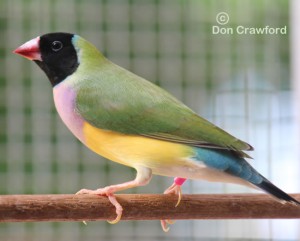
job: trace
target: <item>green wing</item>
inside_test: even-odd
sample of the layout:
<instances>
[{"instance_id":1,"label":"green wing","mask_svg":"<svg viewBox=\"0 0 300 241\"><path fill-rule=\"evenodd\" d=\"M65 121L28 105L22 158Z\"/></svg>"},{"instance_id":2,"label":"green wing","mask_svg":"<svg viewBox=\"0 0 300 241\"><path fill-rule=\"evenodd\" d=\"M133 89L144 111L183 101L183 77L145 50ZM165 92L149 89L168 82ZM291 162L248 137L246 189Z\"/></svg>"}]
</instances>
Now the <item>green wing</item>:
<instances>
[{"instance_id":1,"label":"green wing","mask_svg":"<svg viewBox=\"0 0 300 241\"><path fill-rule=\"evenodd\" d=\"M110 62L108 62L97 69L88 73L78 71L77 76L81 75L81 80L76 86L77 93L76 104L77 112L88 122L92 125L99 128L126 134L140 135L163 140L201 147L229 149L236 151L245 156L247 154L242 154L241 150L253 150L250 145L234 137L196 114L190 109L161 88L122 68Z\"/></svg>"}]
</instances>

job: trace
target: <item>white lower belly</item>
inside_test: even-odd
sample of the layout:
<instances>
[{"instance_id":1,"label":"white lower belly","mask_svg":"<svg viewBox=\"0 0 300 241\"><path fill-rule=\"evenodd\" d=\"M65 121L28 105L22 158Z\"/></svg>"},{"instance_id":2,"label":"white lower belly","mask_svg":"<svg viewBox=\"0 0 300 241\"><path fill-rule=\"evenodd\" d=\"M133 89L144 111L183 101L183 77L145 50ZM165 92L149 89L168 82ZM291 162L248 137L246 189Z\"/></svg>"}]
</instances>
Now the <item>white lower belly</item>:
<instances>
[{"instance_id":1,"label":"white lower belly","mask_svg":"<svg viewBox=\"0 0 300 241\"><path fill-rule=\"evenodd\" d=\"M199 180L203 180L213 182L218 182L233 183L253 187L251 184L244 180L221 171L207 167L204 163L196 161L189 160L185 160L182 165L178 166L168 167L152 168L153 174L164 176L175 177L179 177L188 179Z\"/></svg>"}]
</instances>

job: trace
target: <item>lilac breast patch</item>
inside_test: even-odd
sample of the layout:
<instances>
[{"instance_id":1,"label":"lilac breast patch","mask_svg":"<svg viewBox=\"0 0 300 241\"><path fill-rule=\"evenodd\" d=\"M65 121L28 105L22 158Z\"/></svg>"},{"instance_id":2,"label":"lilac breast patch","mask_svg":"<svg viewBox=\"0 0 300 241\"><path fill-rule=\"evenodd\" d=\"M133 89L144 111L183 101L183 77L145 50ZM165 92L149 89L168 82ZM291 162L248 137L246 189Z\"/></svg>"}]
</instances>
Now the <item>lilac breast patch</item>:
<instances>
[{"instance_id":1,"label":"lilac breast patch","mask_svg":"<svg viewBox=\"0 0 300 241\"><path fill-rule=\"evenodd\" d=\"M84 139L83 130L84 121L76 112L75 104L76 92L69 86L61 82L60 84L56 85L53 89L54 102L57 110L62 120L65 124L70 130L78 139L84 143Z\"/></svg>"}]
</instances>

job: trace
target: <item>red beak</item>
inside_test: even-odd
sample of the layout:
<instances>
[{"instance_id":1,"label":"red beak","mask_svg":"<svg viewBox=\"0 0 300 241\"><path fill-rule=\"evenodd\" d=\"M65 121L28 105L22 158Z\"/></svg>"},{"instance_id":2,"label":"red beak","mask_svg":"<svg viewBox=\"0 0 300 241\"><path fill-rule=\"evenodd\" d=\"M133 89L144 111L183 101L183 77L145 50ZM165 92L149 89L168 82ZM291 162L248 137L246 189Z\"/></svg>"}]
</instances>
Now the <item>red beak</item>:
<instances>
[{"instance_id":1,"label":"red beak","mask_svg":"<svg viewBox=\"0 0 300 241\"><path fill-rule=\"evenodd\" d=\"M25 43L12 52L20 55L30 60L37 60L42 61L39 45L40 39L40 37L37 37Z\"/></svg>"}]
</instances>

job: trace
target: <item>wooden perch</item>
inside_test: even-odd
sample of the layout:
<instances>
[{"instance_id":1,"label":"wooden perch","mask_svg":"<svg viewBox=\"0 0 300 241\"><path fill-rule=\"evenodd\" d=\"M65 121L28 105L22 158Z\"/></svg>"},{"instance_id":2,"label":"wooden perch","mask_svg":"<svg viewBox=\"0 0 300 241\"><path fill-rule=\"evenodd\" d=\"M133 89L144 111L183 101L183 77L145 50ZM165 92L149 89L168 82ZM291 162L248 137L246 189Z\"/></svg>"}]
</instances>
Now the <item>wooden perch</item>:
<instances>
[{"instance_id":1,"label":"wooden perch","mask_svg":"<svg viewBox=\"0 0 300 241\"><path fill-rule=\"evenodd\" d=\"M180 205L176 208L174 207L178 198L174 195L147 194L124 195L116 195L118 200L124 209L122 220L137 220L184 219L276 219L280 218L285 219L300 218L300 207L290 204L281 204L268 195L262 194L231 194L197 195L183 195ZM23 222L46 221L80 221L111 220L115 218L115 209L110 203L106 197L90 195L2 195L0 198L0 222ZM293 197L300 200L300 194L293 195Z\"/></svg>"}]
</instances>

